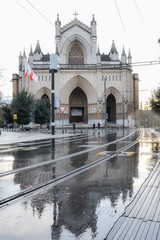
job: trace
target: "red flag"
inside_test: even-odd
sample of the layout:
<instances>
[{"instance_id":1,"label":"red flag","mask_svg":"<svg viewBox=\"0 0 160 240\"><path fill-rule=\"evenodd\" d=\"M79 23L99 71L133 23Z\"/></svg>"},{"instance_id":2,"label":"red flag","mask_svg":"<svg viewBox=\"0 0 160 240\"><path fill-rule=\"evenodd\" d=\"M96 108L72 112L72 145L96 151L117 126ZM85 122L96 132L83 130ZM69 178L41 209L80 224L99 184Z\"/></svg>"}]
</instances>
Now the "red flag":
<instances>
[{"instance_id":1,"label":"red flag","mask_svg":"<svg viewBox=\"0 0 160 240\"><path fill-rule=\"evenodd\" d=\"M31 82L33 80L32 76L33 78L33 72L31 72L30 77Z\"/></svg>"},{"instance_id":2,"label":"red flag","mask_svg":"<svg viewBox=\"0 0 160 240\"><path fill-rule=\"evenodd\" d=\"M38 81L38 77L33 71L25 57L24 56L25 68L25 78L28 74L30 76L30 80L33 81L33 78L37 83Z\"/></svg>"}]
</instances>

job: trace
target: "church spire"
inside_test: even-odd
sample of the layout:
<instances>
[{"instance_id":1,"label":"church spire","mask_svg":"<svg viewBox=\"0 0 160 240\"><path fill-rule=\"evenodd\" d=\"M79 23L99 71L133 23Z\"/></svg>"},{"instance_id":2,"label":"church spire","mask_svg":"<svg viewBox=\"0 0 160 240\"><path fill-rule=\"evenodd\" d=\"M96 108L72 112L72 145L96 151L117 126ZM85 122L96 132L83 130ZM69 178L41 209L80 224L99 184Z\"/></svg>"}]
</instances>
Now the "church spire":
<instances>
[{"instance_id":1,"label":"church spire","mask_svg":"<svg viewBox=\"0 0 160 240\"><path fill-rule=\"evenodd\" d=\"M43 56L43 54L40 47L39 40L37 40L36 49L35 47L34 54L34 60L41 60Z\"/></svg>"},{"instance_id":2,"label":"church spire","mask_svg":"<svg viewBox=\"0 0 160 240\"><path fill-rule=\"evenodd\" d=\"M95 18L93 13L91 24L91 25L94 24L96 24Z\"/></svg>"},{"instance_id":3,"label":"church spire","mask_svg":"<svg viewBox=\"0 0 160 240\"><path fill-rule=\"evenodd\" d=\"M130 52L130 48L129 50L128 57L128 64L132 65L130 64L132 64L132 57ZM132 69L132 66L130 66L131 67Z\"/></svg>"},{"instance_id":4,"label":"church spire","mask_svg":"<svg viewBox=\"0 0 160 240\"><path fill-rule=\"evenodd\" d=\"M59 19L59 14L57 14L57 19L55 23L55 30L56 36L58 36L59 38L61 31L61 21Z\"/></svg>"},{"instance_id":5,"label":"church spire","mask_svg":"<svg viewBox=\"0 0 160 240\"><path fill-rule=\"evenodd\" d=\"M24 57L26 57L25 49L24 47L23 56Z\"/></svg>"},{"instance_id":6,"label":"church spire","mask_svg":"<svg viewBox=\"0 0 160 240\"><path fill-rule=\"evenodd\" d=\"M57 18L56 23L57 24L61 25L61 21L59 19L59 14L57 14Z\"/></svg>"},{"instance_id":7,"label":"church spire","mask_svg":"<svg viewBox=\"0 0 160 240\"><path fill-rule=\"evenodd\" d=\"M31 44L29 56L33 56L32 46Z\"/></svg>"},{"instance_id":8,"label":"church spire","mask_svg":"<svg viewBox=\"0 0 160 240\"><path fill-rule=\"evenodd\" d=\"M124 45L123 48L121 56L121 60L122 64L126 64L127 60L126 54L124 49Z\"/></svg>"},{"instance_id":9,"label":"church spire","mask_svg":"<svg viewBox=\"0 0 160 240\"><path fill-rule=\"evenodd\" d=\"M22 71L22 63L23 59L22 61L23 57L21 53L21 52L20 50L19 61L19 71Z\"/></svg>"},{"instance_id":10,"label":"church spire","mask_svg":"<svg viewBox=\"0 0 160 240\"><path fill-rule=\"evenodd\" d=\"M29 55L28 60L31 65L33 64L34 56L32 49L32 45L31 44L30 51Z\"/></svg>"},{"instance_id":11,"label":"church spire","mask_svg":"<svg viewBox=\"0 0 160 240\"><path fill-rule=\"evenodd\" d=\"M118 60L118 53L115 45L114 40L112 40L111 51L110 49L109 57L114 61Z\"/></svg>"},{"instance_id":12,"label":"church spire","mask_svg":"<svg viewBox=\"0 0 160 240\"><path fill-rule=\"evenodd\" d=\"M100 55L100 50L98 45L97 56Z\"/></svg>"},{"instance_id":13,"label":"church spire","mask_svg":"<svg viewBox=\"0 0 160 240\"><path fill-rule=\"evenodd\" d=\"M111 48L110 53L113 53L111 54L116 53L117 54L118 53L115 46L114 40L112 40L112 44Z\"/></svg>"},{"instance_id":14,"label":"church spire","mask_svg":"<svg viewBox=\"0 0 160 240\"><path fill-rule=\"evenodd\" d=\"M56 43L56 55L60 56L59 55L58 45Z\"/></svg>"},{"instance_id":15,"label":"church spire","mask_svg":"<svg viewBox=\"0 0 160 240\"><path fill-rule=\"evenodd\" d=\"M96 22L94 17L94 13L92 18L91 25L91 30L92 36L96 37L97 35Z\"/></svg>"},{"instance_id":16,"label":"church spire","mask_svg":"<svg viewBox=\"0 0 160 240\"><path fill-rule=\"evenodd\" d=\"M132 58L131 55L130 50L129 48L128 58Z\"/></svg>"},{"instance_id":17,"label":"church spire","mask_svg":"<svg viewBox=\"0 0 160 240\"><path fill-rule=\"evenodd\" d=\"M41 52L42 54L39 42L39 40L37 40L36 49L35 47L34 53L38 53L37 52L40 54Z\"/></svg>"},{"instance_id":18,"label":"church spire","mask_svg":"<svg viewBox=\"0 0 160 240\"><path fill-rule=\"evenodd\" d=\"M126 56L125 49L124 51L124 47L123 45L122 55Z\"/></svg>"},{"instance_id":19,"label":"church spire","mask_svg":"<svg viewBox=\"0 0 160 240\"><path fill-rule=\"evenodd\" d=\"M99 46L98 47L96 55L97 59L97 63L100 64L101 62L101 56Z\"/></svg>"}]
</instances>

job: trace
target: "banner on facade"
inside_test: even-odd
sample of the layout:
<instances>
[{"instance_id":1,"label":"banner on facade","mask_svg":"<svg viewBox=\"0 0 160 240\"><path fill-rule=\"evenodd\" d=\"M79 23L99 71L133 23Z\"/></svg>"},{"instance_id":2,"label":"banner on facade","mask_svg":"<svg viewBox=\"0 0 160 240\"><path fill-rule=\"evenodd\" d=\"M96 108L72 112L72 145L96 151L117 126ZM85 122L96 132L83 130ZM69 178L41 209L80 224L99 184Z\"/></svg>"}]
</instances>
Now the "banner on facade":
<instances>
[{"instance_id":1,"label":"banner on facade","mask_svg":"<svg viewBox=\"0 0 160 240\"><path fill-rule=\"evenodd\" d=\"M82 107L77 107L75 108L71 108L71 116L82 116Z\"/></svg>"}]
</instances>

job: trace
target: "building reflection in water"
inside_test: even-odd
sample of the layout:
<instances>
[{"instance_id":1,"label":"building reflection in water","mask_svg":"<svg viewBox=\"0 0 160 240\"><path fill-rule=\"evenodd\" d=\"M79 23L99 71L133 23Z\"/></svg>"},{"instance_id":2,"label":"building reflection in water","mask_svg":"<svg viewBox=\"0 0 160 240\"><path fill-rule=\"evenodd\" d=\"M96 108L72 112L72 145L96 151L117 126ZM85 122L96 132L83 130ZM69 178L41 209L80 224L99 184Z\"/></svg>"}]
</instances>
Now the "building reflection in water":
<instances>
[{"instance_id":1,"label":"building reflection in water","mask_svg":"<svg viewBox=\"0 0 160 240\"><path fill-rule=\"evenodd\" d=\"M55 163L51 163L53 164L50 164L40 168L36 168L35 170L21 172L14 175L14 183L20 185L21 190L46 182L54 178L55 178ZM13 169L16 168L27 166L36 164L36 163L49 159L54 159L55 155L55 151L53 151L43 152L43 155L41 155L41 151L39 149L37 154L37 150L33 151L26 151L24 156L23 153L23 151L20 151L16 153L16 159L13 164ZM22 158L23 155L24 157Z\"/></svg>"},{"instance_id":2,"label":"building reflection in water","mask_svg":"<svg viewBox=\"0 0 160 240\"><path fill-rule=\"evenodd\" d=\"M111 212L111 209L119 211L118 207L121 208L120 201L125 207L134 196L137 190L134 183L141 177L139 165L141 167L141 158L139 148L140 144L138 143L130 150L136 153L129 157L119 156L100 164L95 167L53 187L43 193L36 194L31 200L31 205L33 214L41 218L45 215L45 208L49 207L52 212L52 219L53 223L51 226L51 239L61 239L62 234L67 231L76 237L83 235L89 228L93 239L95 239L97 234L98 222L100 217L97 210L101 205L100 203L105 202L106 206L109 206ZM62 161L56 162L56 165L50 165L41 169L37 169L34 171L37 175L34 176L42 175L45 180L59 176L80 166L80 159L77 158L77 161L72 159L69 160L70 164L66 161ZM144 165L142 170L147 169L149 164L153 166L155 161L155 156L153 159L152 155L148 155L146 163ZM32 179L32 172L29 176L25 175L28 173L21 173L22 182L26 184L25 182L28 178ZM91 157L91 153L87 153L82 160L84 165ZM107 226L109 220L107 215L103 222ZM152 151L152 147L150 144L150 151ZM142 178L139 182L145 181ZM25 187L21 185L22 188Z\"/></svg>"},{"instance_id":3,"label":"building reflection in water","mask_svg":"<svg viewBox=\"0 0 160 240\"><path fill-rule=\"evenodd\" d=\"M127 158L119 157L113 159L109 161L103 163L87 171L52 188L48 191L43 194L39 194L33 197L31 203L32 208L34 213L37 212L39 217L41 218L43 214L46 205L51 205L53 209L53 224L51 227L51 239L59 239L63 231L64 227L71 233L77 237L82 234L87 230L85 229L91 229L92 236L96 236L97 232L97 226L98 216L96 212L98 206L102 199L110 202L110 207L115 208L117 204L118 199L121 198L124 204L128 197L130 200L133 196L133 188L134 178L138 176L138 166L137 168L138 163L137 154L135 154L128 160ZM139 147L137 144L136 146L137 150ZM64 166L64 162L62 165ZM60 169L60 165L58 168Z\"/></svg>"}]
</instances>

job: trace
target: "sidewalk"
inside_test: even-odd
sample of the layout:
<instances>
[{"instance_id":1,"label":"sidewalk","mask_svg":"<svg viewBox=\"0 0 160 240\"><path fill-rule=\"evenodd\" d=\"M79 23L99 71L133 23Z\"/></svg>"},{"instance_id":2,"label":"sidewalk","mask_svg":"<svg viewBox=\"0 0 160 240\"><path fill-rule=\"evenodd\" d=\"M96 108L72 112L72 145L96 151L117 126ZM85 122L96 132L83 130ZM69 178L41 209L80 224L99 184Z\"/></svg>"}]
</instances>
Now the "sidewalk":
<instances>
[{"instance_id":1,"label":"sidewalk","mask_svg":"<svg viewBox=\"0 0 160 240\"><path fill-rule=\"evenodd\" d=\"M127 206L124 213L115 224L109 233L106 239L107 240L159 240L160 238L160 159L146 180L133 200L129 206Z\"/></svg>"},{"instance_id":2,"label":"sidewalk","mask_svg":"<svg viewBox=\"0 0 160 240\"><path fill-rule=\"evenodd\" d=\"M44 139L51 139L51 134L46 132L41 132L37 131L37 132L32 131L30 132L26 131L20 132L22 131L5 131L0 129L1 132L0 137L0 145L3 145L16 143L21 142L34 141ZM69 128L64 131L64 133L62 133L62 128L57 130L55 134L55 138L66 137L75 135L74 134L72 128ZM157 132L153 130L151 131L157 135L157 138L160 138L160 132ZM86 128L82 129L85 130L82 132L86 132ZM78 128L76 129L80 132L81 130ZM78 132L77 133L78 135Z\"/></svg>"},{"instance_id":3,"label":"sidewalk","mask_svg":"<svg viewBox=\"0 0 160 240\"><path fill-rule=\"evenodd\" d=\"M46 133L37 132L31 131L33 132L23 131L25 132L3 131L2 129L0 137L0 145L3 145L17 143L22 142L33 141L45 139L51 139L51 134L46 132ZM69 133L65 133L63 134L58 132L58 133L55 134L55 138L65 137L74 135L75 134Z\"/></svg>"},{"instance_id":4,"label":"sidewalk","mask_svg":"<svg viewBox=\"0 0 160 240\"><path fill-rule=\"evenodd\" d=\"M143 184L133 200L126 208L124 213L118 220L110 231L105 240L160 240L160 158L148 177ZM160 137L160 132L155 131L151 131L157 135L157 141Z\"/></svg>"}]
</instances>

